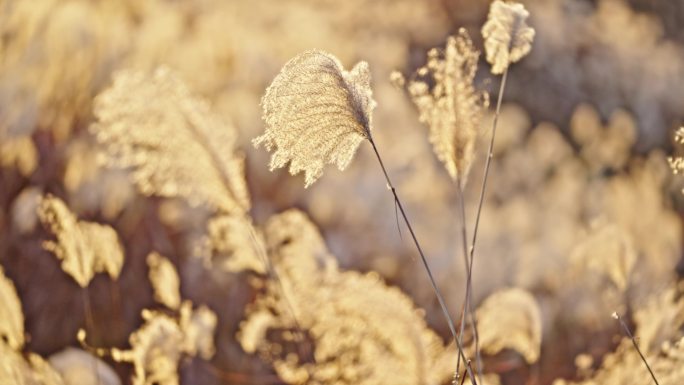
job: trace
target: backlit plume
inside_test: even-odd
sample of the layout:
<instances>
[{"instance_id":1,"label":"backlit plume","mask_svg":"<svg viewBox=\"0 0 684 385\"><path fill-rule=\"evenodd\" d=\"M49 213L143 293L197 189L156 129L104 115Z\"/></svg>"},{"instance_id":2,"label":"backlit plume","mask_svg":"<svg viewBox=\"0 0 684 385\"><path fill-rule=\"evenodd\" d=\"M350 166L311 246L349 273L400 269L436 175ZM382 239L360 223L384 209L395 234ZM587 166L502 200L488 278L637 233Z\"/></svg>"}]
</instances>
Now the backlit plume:
<instances>
[{"instance_id":1,"label":"backlit plume","mask_svg":"<svg viewBox=\"0 0 684 385\"><path fill-rule=\"evenodd\" d=\"M408 90L413 101L418 108L420 121L427 124L430 130L429 139L437 156L444 164L450 176L464 185L474 158L475 146L483 111L488 105L486 94L476 89L473 83L477 69L479 55L466 31L462 28L456 36L449 37L444 52L434 49L428 51L428 63L415 74L416 80L409 81ZM428 86L428 75L430 83L434 82L432 89ZM400 84L403 82L395 79L395 83Z\"/></svg>"},{"instance_id":2,"label":"backlit plume","mask_svg":"<svg viewBox=\"0 0 684 385\"><path fill-rule=\"evenodd\" d=\"M495 0L491 5L486 23L482 26L482 32L487 60L492 66L492 74L501 74L511 64L518 61L530 52L535 34L534 30L526 24L529 13L522 4L499 0Z\"/></svg>"},{"instance_id":3,"label":"backlit plume","mask_svg":"<svg viewBox=\"0 0 684 385\"><path fill-rule=\"evenodd\" d=\"M289 61L272 82L262 100L263 118L266 124L266 132L253 140L255 146L264 145L266 149L273 152L270 163L271 170L283 167L290 163L289 171L293 175L305 171L305 186L309 186L321 177L325 164L334 164L343 171L351 161L359 144L370 136L372 111L375 106L370 85L370 71L367 62L358 62L351 71L345 71L337 58L321 51L312 50L301 54Z\"/></svg>"}]
</instances>

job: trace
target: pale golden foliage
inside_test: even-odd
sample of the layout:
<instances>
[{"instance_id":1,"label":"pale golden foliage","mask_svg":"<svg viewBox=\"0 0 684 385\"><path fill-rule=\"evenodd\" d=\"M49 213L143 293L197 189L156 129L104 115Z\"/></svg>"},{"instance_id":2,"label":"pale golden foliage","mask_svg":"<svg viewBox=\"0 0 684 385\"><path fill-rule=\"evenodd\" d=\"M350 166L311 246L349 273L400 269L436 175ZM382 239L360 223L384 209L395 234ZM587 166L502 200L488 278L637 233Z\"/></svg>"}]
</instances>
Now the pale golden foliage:
<instances>
[{"instance_id":1,"label":"pale golden foliage","mask_svg":"<svg viewBox=\"0 0 684 385\"><path fill-rule=\"evenodd\" d=\"M177 367L182 353L183 334L175 319L160 312L144 310L142 314L145 324L129 336L129 342L132 348L131 350L112 349L112 358L118 362L131 362L134 366L134 374L132 380L133 385L149 385L153 384L172 385L178 385Z\"/></svg>"},{"instance_id":2,"label":"pale golden foliage","mask_svg":"<svg viewBox=\"0 0 684 385\"><path fill-rule=\"evenodd\" d=\"M541 346L542 332L542 320L541 311L534 297L528 292L519 288L501 289L488 297L477 310L477 315L480 344L484 353L495 354L505 349L512 349L520 353L530 365L539 359Z\"/></svg>"},{"instance_id":3,"label":"pale golden foliage","mask_svg":"<svg viewBox=\"0 0 684 385\"><path fill-rule=\"evenodd\" d=\"M58 141L65 140L77 124L88 119L93 95L103 84L112 68L129 44L127 33L129 24L125 19L120 2L108 2L37 0L33 1L8 1L3 3L3 10L0 14L0 34L13 38L4 39L0 44L0 55L3 59L0 65L0 98L3 102L0 108L0 137L4 130L28 134L37 128L50 130Z\"/></svg>"},{"instance_id":4,"label":"pale golden foliage","mask_svg":"<svg viewBox=\"0 0 684 385\"><path fill-rule=\"evenodd\" d=\"M466 31L462 28L457 35L448 38L444 52L433 49L429 51L427 64L417 72L417 77L421 78L430 75L434 84L431 91L424 80L413 80L409 82L408 90L413 101L418 108L420 121L427 124L430 130L429 139L437 156L444 164L451 178L464 185L474 158L475 146L483 111L489 103L485 93L476 89L473 83L476 74L479 55Z\"/></svg>"},{"instance_id":5,"label":"pale golden foliage","mask_svg":"<svg viewBox=\"0 0 684 385\"><path fill-rule=\"evenodd\" d=\"M79 221L62 200L51 195L47 195L41 201L38 207L38 215L41 221L56 238L56 241L45 241L43 245L45 249L53 253L61 262L62 270L68 274L82 287L86 287L95 274L99 272L105 272L113 279L118 279L124 260L124 255L115 230L108 226L92 222Z\"/></svg>"},{"instance_id":6,"label":"pale golden foliage","mask_svg":"<svg viewBox=\"0 0 684 385\"><path fill-rule=\"evenodd\" d=\"M111 355L116 362L128 362L134 365L133 385L179 385L178 366L182 355L195 356L199 354L202 358L209 359L214 353L213 335L217 320L216 315L210 310L203 306L193 312L190 301L184 301L181 306L178 318L173 317L158 311L143 310L142 316L145 321L144 325L129 336L130 350L111 349Z\"/></svg>"},{"instance_id":7,"label":"pale golden foliage","mask_svg":"<svg viewBox=\"0 0 684 385\"><path fill-rule=\"evenodd\" d=\"M324 52L314 50L303 53L290 60L281 70L268 88L262 100L263 118L266 124L266 132L253 140L255 146L264 145L269 152L275 150L270 161L271 170L283 167L290 163L289 172L294 175L303 170L305 174L305 186L309 186L320 177L326 164L334 164L343 171L351 161L360 143L365 139L370 138L372 125L372 112L375 106L370 85L370 71L367 62L358 62L351 71L345 71L337 58Z\"/></svg>"},{"instance_id":8,"label":"pale golden foliage","mask_svg":"<svg viewBox=\"0 0 684 385\"><path fill-rule=\"evenodd\" d=\"M19 137L0 138L0 166L5 167L13 167L17 169L21 175L28 177L33 173L38 165L38 155L37 150L30 136L17 136Z\"/></svg>"},{"instance_id":9,"label":"pale golden foliage","mask_svg":"<svg viewBox=\"0 0 684 385\"><path fill-rule=\"evenodd\" d=\"M631 239L639 257L629 285L642 296L648 292L647 288L655 289L674 279L671 272L681 254L681 221L671 207L664 189L669 183L666 162L662 153L654 151L646 158L632 162L626 175L619 174L598 184L588 191L590 197L587 201L588 211L593 212L602 211L606 217L623 229Z\"/></svg>"},{"instance_id":10,"label":"pale golden foliage","mask_svg":"<svg viewBox=\"0 0 684 385\"><path fill-rule=\"evenodd\" d=\"M210 219L207 226L208 233L205 239L201 255L205 258L205 263L209 267L212 261L220 266L224 270L233 272L250 271L258 273L266 273L266 267L263 260L259 258L259 251L256 242L262 242L251 224L244 218L226 215L220 215Z\"/></svg>"},{"instance_id":11,"label":"pale golden foliage","mask_svg":"<svg viewBox=\"0 0 684 385\"><path fill-rule=\"evenodd\" d=\"M675 289L668 289L662 292L652 296L646 304L635 312L634 317L636 328L635 336L637 342L661 385L680 385L684 374L684 335L682 331L684 324L684 301ZM647 383L652 381L649 374L640 357L629 338L625 337L613 352L604 357L600 366L596 371L584 370L586 379L578 382L570 382L560 379L555 381L553 385L566 385L570 384L585 385L635 385Z\"/></svg>"},{"instance_id":12,"label":"pale golden foliage","mask_svg":"<svg viewBox=\"0 0 684 385\"><path fill-rule=\"evenodd\" d=\"M266 238L282 282L282 288L289 301L285 302L275 283L267 281L267 290L248 310L247 319L241 324L238 339L246 351L258 351L265 359L273 361L277 373L285 382L293 384L438 384L453 375L453 365L436 370L435 363L445 354L455 358L455 350L445 350L439 337L426 326L422 312L415 308L410 298L396 288L388 287L376 273L365 274L340 270L333 256L329 254L317 229L301 212L290 210L273 218L266 224ZM306 354L299 355L286 347L299 345L295 323L288 309L290 305L297 318L297 323L313 341L313 364Z\"/></svg>"},{"instance_id":13,"label":"pale golden foliage","mask_svg":"<svg viewBox=\"0 0 684 385\"><path fill-rule=\"evenodd\" d=\"M5 276L3 268L0 265L0 341L5 341L10 348L19 351L23 346L25 341L24 334L24 318L20 300L13 283L9 278Z\"/></svg>"},{"instance_id":14,"label":"pale golden foliage","mask_svg":"<svg viewBox=\"0 0 684 385\"><path fill-rule=\"evenodd\" d=\"M482 32L487 60L492 66L491 73L496 74L501 74L513 63L518 61L530 52L535 33L533 29L526 24L529 13L521 3L496 0L491 5L486 23L482 26Z\"/></svg>"},{"instance_id":15,"label":"pale golden foliage","mask_svg":"<svg viewBox=\"0 0 684 385\"><path fill-rule=\"evenodd\" d=\"M167 68L158 68L152 75L139 71L124 71L117 74L111 87L99 95L95 103L95 114L98 120L90 129L104 149L104 155L109 166L132 169L132 179L142 194L181 198L193 205L202 203L219 212L209 223L208 235L203 242L201 254L207 262L217 255L227 256L224 268L233 271L247 267L264 272L263 263L257 262L252 239L253 226L246 214L250 204L249 195L244 177L244 157L235 151L237 136L236 129L211 111L207 102L192 95L182 81Z\"/></svg>"},{"instance_id":16,"label":"pale golden foliage","mask_svg":"<svg viewBox=\"0 0 684 385\"><path fill-rule=\"evenodd\" d=\"M681 221L669 202L670 197L664 192L669 184L666 160L660 151L653 151L646 156L636 156L613 172L596 172L595 169L613 169L603 161L593 164L581 156L584 146L571 142L551 123L543 123L532 129L529 125L503 146L496 146L499 152L491 170L491 188L483 209L484 223L497 223L497 226L486 226L481 229L483 247L488 251L481 254L489 268L474 276L478 282L490 282L492 290L498 286L495 282L510 282L518 287L548 289L563 306L549 310L561 319L585 319L583 326L596 331L599 326L603 330L613 321L601 314L607 308L615 311L615 303L605 303L603 296L596 295L599 289L602 294L612 289L614 301L624 302L625 298L617 293L609 279L595 274L578 275L569 258L574 248L585 239L585 233L592 221L600 219L616 226L629 238L637 258L629 278L630 303L638 308L640 299L670 283L673 278L672 270L681 256ZM629 150L624 146L614 159L629 158ZM618 135L621 130L609 130L600 135ZM561 311L569 306L573 307L573 312ZM501 120L502 125L513 120L508 118ZM603 138L609 142L618 139ZM604 130L601 125L595 130Z\"/></svg>"},{"instance_id":17,"label":"pale golden foliage","mask_svg":"<svg viewBox=\"0 0 684 385\"><path fill-rule=\"evenodd\" d=\"M63 183L66 189L71 193L75 192L82 185L87 181L94 179L101 170L98 160L98 152L94 145L83 140L72 140L68 147L65 168L63 176Z\"/></svg>"},{"instance_id":18,"label":"pale golden foliage","mask_svg":"<svg viewBox=\"0 0 684 385\"><path fill-rule=\"evenodd\" d=\"M251 311L247 320L241 323L239 333L237 337L244 351L251 354L257 352L257 349L261 347L263 350L264 341L266 341L266 334L268 330L278 323L275 315L268 309L258 309L260 310Z\"/></svg>"},{"instance_id":19,"label":"pale golden foliage","mask_svg":"<svg viewBox=\"0 0 684 385\"><path fill-rule=\"evenodd\" d=\"M680 156L676 157L668 157L668 161L673 172L677 174L684 170L684 158ZM675 141L679 144L684 144L684 126L678 129L675 134Z\"/></svg>"},{"instance_id":20,"label":"pale golden foliage","mask_svg":"<svg viewBox=\"0 0 684 385\"><path fill-rule=\"evenodd\" d=\"M37 354L28 352L30 353L23 354L9 346L4 340L0 339L0 385L65 385L59 373L47 362Z\"/></svg>"},{"instance_id":21,"label":"pale golden foliage","mask_svg":"<svg viewBox=\"0 0 684 385\"><path fill-rule=\"evenodd\" d=\"M243 175L244 163L243 156L235 154L236 130L221 118L211 112L207 102L192 95L182 81L167 69L161 68L150 75L136 71L122 71L115 75L113 85L98 96L95 102L96 123L91 126L91 131L105 150L106 161L111 166L132 169L133 179L142 194L184 198L195 204L203 203L228 213L244 213L249 207L249 197Z\"/></svg>"},{"instance_id":22,"label":"pale golden foliage","mask_svg":"<svg viewBox=\"0 0 684 385\"><path fill-rule=\"evenodd\" d=\"M63 177L63 183L70 196L70 203L73 210L81 212L99 211L105 219L114 220L125 209L135 196L135 188L129 179L128 173L123 170L103 168L99 161L100 151L92 139L78 139L70 140L65 153L66 161Z\"/></svg>"},{"instance_id":23,"label":"pale golden foliage","mask_svg":"<svg viewBox=\"0 0 684 385\"><path fill-rule=\"evenodd\" d=\"M0 265L0 384L5 385L25 384L30 385L63 385L61 377L49 364L38 355L30 352L23 354L25 340L24 331L24 318L20 300L13 284L10 279L5 276L3 269Z\"/></svg>"},{"instance_id":24,"label":"pale golden foliage","mask_svg":"<svg viewBox=\"0 0 684 385\"><path fill-rule=\"evenodd\" d=\"M656 351L666 342L680 339L684 334L681 328L684 326L684 300L681 299L681 293L672 288L668 288L661 293L651 296L646 303L634 311L634 319L637 326L637 335L640 346L648 350Z\"/></svg>"},{"instance_id":25,"label":"pale golden foliage","mask_svg":"<svg viewBox=\"0 0 684 385\"><path fill-rule=\"evenodd\" d=\"M149 269L149 278L153 288L155 300L171 309L178 310L181 304L180 285L180 279L174 265L165 257L155 252L151 252L147 257L147 262Z\"/></svg>"},{"instance_id":26,"label":"pale golden foliage","mask_svg":"<svg viewBox=\"0 0 684 385\"><path fill-rule=\"evenodd\" d=\"M193 311L190 302L185 301L180 309L179 324L184 334L183 350L185 354L192 356L198 356L207 360L213 357L215 353L215 347L213 339L214 332L218 322L217 315L208 307L203 305Z\"/></svg>"},{"instance_id":27,"label":"pale golden foliage","mask_svg":"<svg viewBox=\"0 0 684 385\"><path fill-rule=\"evenodd\" d=\"M570 127L573 137L577 143L581 145L581 156L590 166L593 172L599 171L605 168L619 169L625 166L630 156L630 151L636 141L637 127L630 113L623 110L616 110L611 116L608 124L604 126L596 109L590 105L582 104L575 109L571 119Z\"/></svg>"},{"instance_id":28,"label":"pale golden foliage","mask_svg":"<svg viewBox=\"0 0 684 385\"><path fill-rule=\"evenodd\" d=\"M585 237L574 249L570 257L571 261L575 264L583 266L593 271L608 276L618 290L624 293L627 288L631 272L637 262L637 256L631 239L622 229L615 225L601 220L596 220L591 224Z\"/></svg>"},{"instance_id":29,"label":"pale golden foliage","mask_svg":"<svg viewBox=\"0 0 684 385\"><path fill-rule=\"evenodd\" d=\"M582 381L574 382L558 379L554 381L552 385L638 385L653 382L641 359L629 339L625 338L614 352L604 357L601 367L592 374L590 378ZM646 357L657 378L660 385L676 385L681 384L681 380L684 376L684 341L680 340L666 345L659 354L650 354Z\"/></svg>"}]
</instances>

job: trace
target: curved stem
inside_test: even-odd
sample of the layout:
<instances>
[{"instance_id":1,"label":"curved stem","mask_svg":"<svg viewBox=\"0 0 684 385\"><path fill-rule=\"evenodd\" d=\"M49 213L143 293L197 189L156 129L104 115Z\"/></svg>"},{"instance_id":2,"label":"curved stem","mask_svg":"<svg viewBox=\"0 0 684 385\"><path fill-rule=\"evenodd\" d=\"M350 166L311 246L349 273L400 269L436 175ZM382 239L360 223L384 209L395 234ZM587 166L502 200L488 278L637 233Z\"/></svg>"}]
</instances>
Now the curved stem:
<instances>
[{"instance_id":1,"label":"curved stem","mask_svg":"<svg viewBox=\"0 0 684 385\"><path fill-rule=\"evenodd\" d=\"M465 197L461 182L459 179L458 186L461 220L461 230L463 251L465 270L467 272L466 291L460 318L460 330L459 337L462 342L462 337L464 332L466 313L470 314L470 320L475 348L476 358L476 367L478 374L478 379L482 384L482 370L481 357L479 347L479 335L477 327L476 315L472 308L472 261L472 255L470 261L468 255L468 245L466 225L465 202ZM460 368L457 365L457 370ZM459 364L460 367L460 359Z\"/></svg>"},{"instance_id":2,"label":"curved stem","mask_svg":"<svg viewBox=\"0 0 684 385\"><path fill-rule=\"evenodd\" d=\"M508 68L504 71L498 95L497 104L492 126L492 133L489 146L481 188L473 235L471 244L470 257L471 261L473 259L477 238L478 231L485 193L486 193L487 180L490 168L491 160L493 157L493 149L497 125L500 114L500 108L502 103L502 99L507 79Z\"/></svg>"},{"instance_id":3,"label":"curved stem","mask_svg":"<svg viewBox=\"0 0 684 385\"><path fill-rule=\"evenodd\" d=\"M495 114L492 125L492 132L490 140L480 192L478 206L472 240L470 250L470 260L468 264L468 270L465 302L469 308L472 289L472 270L474 262L475 249L483 204L486 191L487 181L491 163L493 156L493 150L496 132L502 101L508 74L508 68L506 68L503 74L498 94ZM477 331L475 327L477 366L480 376L482 369L479 348L477 340ZM461 189L461 200L463 194ZM464 209L462 206L462 213L464 213Z\"/></svg>"},{"instance_id":4,"label":"curved stem","mask_svg":"<svg viewBox=\"0 0 684 385\"><path fill-rule=\"evenodd\" d=\"M462 237L462 241L465 272L470 271L470 265L467 246L467 234L465 216L465 207L463 193L461 187L460 179L458 180L459 190L459 197L461 220L461 225L460 230ZM461 314L459 323L460 329L458 334L458 338L461 344L465 326L465 316L469 307L469 298L467 288L470 287L470 281L468 278L466 285L466 294L461 311ZM461 357L459 355L457 363L457 372L460 372Z\"/></svg>"},{"instance_id":5,"label":"curved stem","mask_svg":"<svg viewBox=\"0 0 684 385\"><path fill-rule=\"evenodd\" d=\"M391 181L372 136L368 135L368 139L373 149L385 177L387 185L394 197L394 201L398 207L422 261L428 276L431 285L440 305L442 311L447 321L448 325L458 349L459 353L459 359L462 357L465 362L467 362L460 340L457 335L453 321L450 316L447 309L446 304L433 276L431 269L419 243L394 186ZM473 385L478 385L471 369L467 366L467 370Z\"/></svg>"},{"instance_id":6,"label":"curved stem","mask_svg":"<svg viewBox=\"0 0 684 385\"><path fill-rule=\"evenodd\" d=\"M617 319L621 325L627 335L630 339L632 343L640 357L642 361L645 365L651 376L656 385L660 385L655 375L646 359L638 345L635 338L631 332L629 328L620 315L614 312L613 317Z\"/></svg>"}]
</instances>

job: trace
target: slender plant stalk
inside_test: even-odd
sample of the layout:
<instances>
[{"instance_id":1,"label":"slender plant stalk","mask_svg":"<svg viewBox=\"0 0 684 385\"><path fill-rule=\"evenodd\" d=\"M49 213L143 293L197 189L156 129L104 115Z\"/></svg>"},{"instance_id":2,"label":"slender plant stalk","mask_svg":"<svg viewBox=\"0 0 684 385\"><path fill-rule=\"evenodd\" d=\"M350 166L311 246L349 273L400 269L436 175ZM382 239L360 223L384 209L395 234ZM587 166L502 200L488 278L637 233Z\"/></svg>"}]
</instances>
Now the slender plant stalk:
<instances>
[{"instance_id":1,"label":"slender plant stalk","mask_svg":"<svg viewBox=\"0 0 684 385\"><path fill-rule=\"evenodd\" d=\"M484 174L481 187L479 200L470 252L470 259L473 260L477 238L478 231L483 204L486 191L487 182L491 161L493 157L493 149L498 121L500 114L500 110L508 73L508 69L507 67L503 74L497 100L495 115L493 120L491 137L488 150L488 153L485 165ZM470 267L472 270L472 262ZM471 273L469 270L469 276Z\"/></svg>"},{"instance_id":2,"label":"slender plant stalk","mask_svg":"<svg viewBox=\"0 0 684 385\"><path fill-rule=\"evenodd\" d=\"M468 265L467 284L464 303L469 304L472 290L472 273L477 237L481 215L486 189L488 176L493 155L493 149L498 121L500 114L500 110L508 73L508 67L503 74L501 83L497 99L497 104L492 126L492 132L489 145L481 188L472 240L470 248L470 260ZM482 368L479 348L476 341L476 355L478 372L481 372ZM471 310L469 306L464 308L463 311ZM462 315L462 320L466 317Z\"/></svg>"},{"instance_id":3,"label":"slender plant stalk","mask_svg":"<svg viewBox=\"0 0 684 385\"><path fill-rule=\"evenodd\" d=\"M368 132L368 139L373 149L386 180L387 185L394 197L394 200L402 216L417 249L428 276L431 285L435 293L443 313L448 323L449 328L459 351L459 361L462 356L464 363L468 361L466 357L459 338L458 338L453 321L450 316L441 292L438 288L429 265L406 214L402 204L388 174L372 136ZM477 382L470 367L467 367L467 371L473 385L477 385Z\"/></svg>"},{"instance_id":4,"label":"slender plant stalk","mask_svg":"<svg viewBox=\"0 0 684 385\"><path fill-rule=\"evenodd\" d=\"M467 368L471 368L472 371L471 362L470 360L469 360L465 363L466 367ZM464 385L465 377L465 372L461 380L460 385ZM480 378L480 382L482 385L482 382Z\"/></svg>"},{"instance_id":5,"label":"slender plant stalk","mask_svg":"<svg viewBox=\"0 0 684 385\"><path fill-rule=\"evenodd\" d=\"M467 273L470 269L470 265L467 246L467 233L465 217L465 207L464 203L463 192L461 188L461 180L456 181L459 185L459 197L461 217L461 224L460 231L462 236L462 240L465 271ZM467 296L466 297L462 307L460 320L459 324L460 328L458 335L459 341L462 341L465 325L465 317L470 302ZM460 372L461 357L459 355L457 363L457 372ZM466 289L470 283L468 281L466 287Z\"/></svg>"},{"instance_id":6,"label":"slender plant stalk","mask_svg":"<svg viewBox=\"0 0 684 385\"><path fill-rule=\"evenodd\" d=\"M482 370L481 359L479 349L479 334L477 329L477 325L475 313L472 308L472 289L469 293L467 289L471 287L471 268L472 260L469 260L468 253L468 242L466 226L465 201L465 197L461 181L458 179L458 186L461 220L461 230L465 271L467 272L466 291L467 292L461 312L459 337L462 343L462 337L464 332L466 312L470 315L470 320L476 355L476 367L478 375L478 379L482 384ZM460 357L456 368L458 371L460 364Z\"/></svg>"},{"instance_id":7,"label":"slender plant stalk","mask_svg":"<svg viewBox=\"0 0 684 385\"><path fill-rule=\"evenodd\" d=\"M631 332L628 326L624 321L620 315L614 312L613 317L617 319L627 335L630 339L632 343L639 355L642 361L648 370L655 384L660 385L655 375L645 357L638 345L635 338Z\"/></svg>"}]
</instances>

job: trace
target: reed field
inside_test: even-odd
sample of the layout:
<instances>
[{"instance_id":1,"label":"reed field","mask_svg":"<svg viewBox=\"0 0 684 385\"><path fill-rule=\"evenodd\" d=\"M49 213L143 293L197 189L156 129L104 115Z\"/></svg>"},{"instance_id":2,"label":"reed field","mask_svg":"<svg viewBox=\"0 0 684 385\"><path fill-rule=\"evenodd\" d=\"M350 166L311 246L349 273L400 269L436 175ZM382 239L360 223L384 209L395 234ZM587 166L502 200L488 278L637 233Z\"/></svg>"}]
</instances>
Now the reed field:
<instances>
[{"instance_id":1,"label":"reed field","mask_svg":"<svg viewBox=\"0 0 684 385\"><path fill-rule=\"evenodd\" d=\"M683 0L0 0L0 385L216 385L220 384L355 385L678 385L684 383L684 16Z\"/></svg>"}]
</instances>

